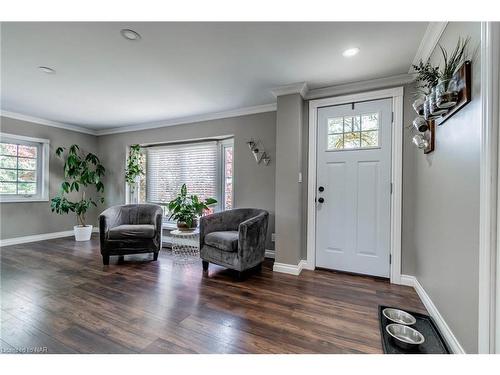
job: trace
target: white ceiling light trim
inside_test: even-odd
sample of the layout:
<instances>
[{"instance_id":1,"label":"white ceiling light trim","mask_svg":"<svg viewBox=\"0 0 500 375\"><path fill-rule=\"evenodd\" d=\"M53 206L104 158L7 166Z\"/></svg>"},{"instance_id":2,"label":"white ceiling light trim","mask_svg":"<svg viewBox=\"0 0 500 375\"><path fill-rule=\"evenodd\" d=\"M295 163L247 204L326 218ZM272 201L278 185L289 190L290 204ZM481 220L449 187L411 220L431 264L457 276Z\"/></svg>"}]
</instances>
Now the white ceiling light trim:
<instances>
[{"instance_id":1,"label":"white ceiling light trim","mask_svg":"<svg viewBox=\"0 0 500 375\"><path fill-rule=\"evenodd\" d=\"M126 39L130 41L137 41L141 39L142 38L140 34L137 32L131 29L122 29L121 31L120 29L120 34Z\"/></svg>"},{"instance_id":2,"label":"white ceiling light trim","mask_svg":"<svg viewBox=\"0 0 500 375\"><path fill-rule=\"evenodd\" d=\"M315 99L325 97L329 97L363 91L393 87L407 84L415 80L414 74L402 74L393 76L375 79L356 82L310 90L304 99Z\"/></svg>"},{"instance_id":3,"label":"white ceiling light trim","mask_svg":"<svg viewBox=\"0 0 500 375\"><path fill-rule=\"evenodd\" d=\"M45 66L39 66L38 69L42 72L48 74L54 74L56 73L55 69Z\"/></svg>"},{"instance_id":4,"label":"white ceiling light trim","mask_svg":"<svg viewBox=\"0 0 500 375\"><path fill-rule=\"evenodd\" d=\"M448 22L429 22L429 24L422 39L418 49L414 58L412 64L409 69L409 73L414 73L413 65L417 65L421 61L426 62L431 55L433 51L438 43L440 38L446 27Z\"/></svg>"},{"instance_id":5,"label":"white ceiling light trim","mask_svg":"<svg viewBox=\"0 0 500 375\"><path fill-rule=\"evenodd\" d=\"M300 94L304 98L307 94L308 88L306 82L298 82L300 83L296 83L277 87L271 90L272 94L276 97L285 95L296 94Z\"/></svg>"},{"instance_id":6,"label":"white ceiling light trim","mask_svg":"<svg viewBox=\"0 0 500 375\"><path fill-rule=\"evenodd\" d=\"M94 130L74 125L67 124L50 120L18 113L9 111L0 110L0 116L17 120L24 121L37 124L49 126L73 131L93 135L97 135Z\"/></svg>"},{"instance_id":7,"label":"white ceiling light trim","mask_svg":"<svg viewBox=\"0 0 500 375\"><path fill-rule=\"evenodd\" d=\"M235 117L260 113L276 111L276 103L262 105L249 107L226 111L208 114L198 115L150 123L134 125L116 128L105 129L96 131L97 136L121 133L151 129L177 125L187 124L213 120Z\"/></svg>"}]
</instances>

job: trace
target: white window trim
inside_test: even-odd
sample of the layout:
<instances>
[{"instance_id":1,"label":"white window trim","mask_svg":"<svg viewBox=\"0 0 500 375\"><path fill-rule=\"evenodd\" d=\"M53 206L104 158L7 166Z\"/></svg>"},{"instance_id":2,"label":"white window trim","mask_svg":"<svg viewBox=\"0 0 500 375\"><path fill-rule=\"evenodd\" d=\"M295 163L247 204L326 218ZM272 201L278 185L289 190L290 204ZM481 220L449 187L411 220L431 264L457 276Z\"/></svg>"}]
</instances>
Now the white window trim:
<instances>
[{"instance_id":1,"label":"white window trim","mask_svg":"<svg viewBox=\"0 0 500 375\"><path fill-rule=\"evenodd\" d=\"M6 133L0 133L0 140L3 142L10 142L14 143L18 141L25 142L32 142L41 144L40 162L40 172L37 177L37 184L39 184L40 192L36 195L32 196L10 195L0 195L0 202L3 203L37 202L45 202L49 200L49 164L50 140L48 139L30 137Z\"/></svg>"},{"instance_id":2,"label":"white window trim","mask_svg":"<svg viewBox=\"0 0 500 375\"><path fill-rule=\"evenodd\" d=\"M220 201L218 202L216 212L223 211L225 207L225 178L225 149L229 147L233 147L233 162L232 185L233 188L232 193L232 208L236 207L235 206L234 193L234 138L225 139L218 142L219 148L219 158L218 167L220 170L218 174L220 187L218 187L218 191L220 195Z\"/></svg>"}]
</instances>

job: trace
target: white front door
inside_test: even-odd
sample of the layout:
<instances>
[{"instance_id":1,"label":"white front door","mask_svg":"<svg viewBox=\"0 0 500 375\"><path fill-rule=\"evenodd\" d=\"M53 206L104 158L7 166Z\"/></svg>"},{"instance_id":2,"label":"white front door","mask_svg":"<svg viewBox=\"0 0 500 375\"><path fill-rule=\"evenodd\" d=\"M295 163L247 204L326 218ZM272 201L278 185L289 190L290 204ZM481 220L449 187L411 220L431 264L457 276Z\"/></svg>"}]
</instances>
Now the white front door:
<instances>
[{"instance_id":1,"label":"white front door","mask_svg":"<svg viewBox=\"0 0 500 375\"><path fill-rule=\"evenodd\" d=\"M389 277L390 269L390 222L392 103L391 98L374 101L318 108L316 212L316 266L331 269L384 277Z\"/></svg>"}]
</instances>

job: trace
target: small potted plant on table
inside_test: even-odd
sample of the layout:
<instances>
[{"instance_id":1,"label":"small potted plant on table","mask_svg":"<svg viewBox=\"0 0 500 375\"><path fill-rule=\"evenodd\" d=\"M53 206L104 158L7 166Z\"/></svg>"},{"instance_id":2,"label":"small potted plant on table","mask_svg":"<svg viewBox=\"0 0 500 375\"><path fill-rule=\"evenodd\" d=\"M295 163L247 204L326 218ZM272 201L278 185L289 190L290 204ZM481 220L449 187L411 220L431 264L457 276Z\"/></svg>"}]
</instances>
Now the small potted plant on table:
<instances>
[{"instance_id":1,"label":"small potted plant on table","mask_svg":"<svg viewBox=\"0 0 500 375\"><path fill-rule=\"evenodd\" d=\"M58 195L51 200L51 211L60 214L68 214L70 211L76 214L77 224L74 228L75 241L85 241L90 240L93 226L86 224L86 213L92 205L97 207L97 201L104 202L104 197L98 197L94 199L86 194L88 188L94 186L98 194L104 192L104 186L101 180L105 173L105 169L101 164L99 158L95 155L91 153L84 154L79 150L79 146L75 144L68 148L62 147L57 147L56 154L58 157L65 158L64 169L64 175L65 179L62 183Z\"/></svg>"},{"instance_id":2,"label":"small potted plant on table","mask_svg":"<svg viewBox=\"0 0 500 375\"><path fill-rule=\"evenodd\" d=\"M202 216L205 211L209 209L209 206L216 204L218 202L213 198L208 198L203 201L196 195L188 195L186 184L183 184L179 193L176 198L169 202L168 209L171 214L169 219L176 219L178 229L182 231L192 231L196 229L198 222L198 218Z\"/></svg>"}]
</instances>

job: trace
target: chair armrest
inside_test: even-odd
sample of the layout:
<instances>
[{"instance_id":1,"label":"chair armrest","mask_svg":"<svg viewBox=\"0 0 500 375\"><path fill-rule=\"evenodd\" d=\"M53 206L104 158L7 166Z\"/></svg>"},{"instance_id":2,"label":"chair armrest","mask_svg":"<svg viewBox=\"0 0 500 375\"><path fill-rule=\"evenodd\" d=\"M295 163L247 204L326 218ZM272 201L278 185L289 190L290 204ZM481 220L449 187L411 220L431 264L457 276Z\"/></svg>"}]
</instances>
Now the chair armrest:
<instances>
[{"instance_id":1,"label":"chair armrest","mask_svg":"<svg viewBox=\"0 0 500 375\"><path fill-rule=\"evenodd\" d=\"M265 247L268 225L268 218L269 214L267 212L263 212L239 224L239 241L238 252L240 257L244 256L244 253L248 251L253 251L264 254L265 252Z\"/></svg>"}]
</instances>

